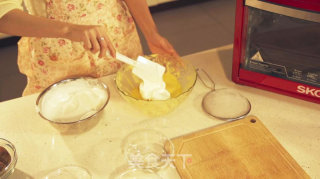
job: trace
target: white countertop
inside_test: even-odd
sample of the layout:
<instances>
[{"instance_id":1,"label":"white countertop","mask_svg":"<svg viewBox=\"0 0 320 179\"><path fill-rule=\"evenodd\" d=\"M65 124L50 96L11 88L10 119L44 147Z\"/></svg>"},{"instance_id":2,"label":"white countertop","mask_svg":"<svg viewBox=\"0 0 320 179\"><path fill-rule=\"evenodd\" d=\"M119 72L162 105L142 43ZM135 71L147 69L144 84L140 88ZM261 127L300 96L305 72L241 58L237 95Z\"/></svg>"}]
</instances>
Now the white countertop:
<instances>
[{"instance_id":1,"label":"white countertop","mask_svg":"<svg viewBox=\"0 0 320 179\"><path fill-rule=\"evenodd\" d=\"M101 79L110 87L111 97L109 103L98 118L94 120L96 124L90 128L83 131L75 129L66 134L60 134L59 130L49 122L42 119L35 111L35 103L37 94L0 103L0 138L5 138L12 142L16 147L18 155L18 161L15 173L9 178L38 178L52 170L65 165L77 165L87 168L92 174L94 178L112 178L117 172L121 171L126 163L121 152L121 143L127 134L137 129L151 128L161 131L169 137L174 137L223 123L217 119L207 116L201 109L201 99L209 90L198 80L192 92L182 104L171 113L162 117L150 118L139 111L124 100L116 91L113 75ZM232 45L222 47L186 56L183 58L191 61L195 67L205 69L215 81L217 89L225 87L235 89L250 100L252 107L250 114L258 117L283 146L312 178L320 178L320 105L313 103L249 87L236 84L231 81L232 55ZM165 178L179 178L174 168L168 168L158 173Z\"/></svg>"}]
</instances>

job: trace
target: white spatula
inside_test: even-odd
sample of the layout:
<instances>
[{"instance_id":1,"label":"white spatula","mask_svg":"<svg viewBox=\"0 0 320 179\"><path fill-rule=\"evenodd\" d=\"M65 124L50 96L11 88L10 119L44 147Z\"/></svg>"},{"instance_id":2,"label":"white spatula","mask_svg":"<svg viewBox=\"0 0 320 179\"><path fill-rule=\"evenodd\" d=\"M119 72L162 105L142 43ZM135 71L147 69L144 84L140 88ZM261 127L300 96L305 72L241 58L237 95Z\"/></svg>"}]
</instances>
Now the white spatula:
<instances>
[{"instance_id":1,"label":"white spatula","mask_svg":"<svg viewBox=\"0 0 320 179\"><path fill-rule=\"evenodd\" d=\"M134 60L118 52L116 54L116 58L121 61L134 67L133 69L133 73L142 79L146 79L150 81L154 81L159 79L160 77L162 80L162 77L165 71L165 67L159 64L152 61L141 56L138 57L137 60Z\"/></svg>"},{"instance_id":2,"label":"white spatula","mask_svg":"<svg viewBox=\"0 0 320 179\"><path fill-rule=\"evenodd\" d=\"M167 99L170 97L170 93L165 89L165 83L163 80L163 75L165 71L165 67L141 56L138 57L136 61L122 54L117 52L116 54L116 58L121 61L132 66L133 66L133 68L132 72L141 79L142 79L144 83L140 85L140 91L142 96L146 99L154 99L156 100Z\"/></svg>"}]
</instances>

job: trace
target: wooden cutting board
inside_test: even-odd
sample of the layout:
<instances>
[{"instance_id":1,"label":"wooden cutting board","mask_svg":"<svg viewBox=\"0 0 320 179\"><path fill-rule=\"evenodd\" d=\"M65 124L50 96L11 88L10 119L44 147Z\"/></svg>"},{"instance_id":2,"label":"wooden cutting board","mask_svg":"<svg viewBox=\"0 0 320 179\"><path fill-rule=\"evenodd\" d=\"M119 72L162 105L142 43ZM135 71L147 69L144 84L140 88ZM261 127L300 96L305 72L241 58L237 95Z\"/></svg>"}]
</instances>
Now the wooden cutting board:
<instances>
[{"instance_id":1,"label":"wooden cutting board","mask_svg":"<svg viewBox=\"0 0 320 179\"><path fill-rule=\"evenodd\" d=\"M226 178L286 178L290 179L297 178L310 178L305 172L280 144L275 138L256 117L250 116L249 117L236 121L224 124L179 137L172 139L175 148L174 163L178 172L182 179L203 179Z\"/></svg>"}]
</instances>

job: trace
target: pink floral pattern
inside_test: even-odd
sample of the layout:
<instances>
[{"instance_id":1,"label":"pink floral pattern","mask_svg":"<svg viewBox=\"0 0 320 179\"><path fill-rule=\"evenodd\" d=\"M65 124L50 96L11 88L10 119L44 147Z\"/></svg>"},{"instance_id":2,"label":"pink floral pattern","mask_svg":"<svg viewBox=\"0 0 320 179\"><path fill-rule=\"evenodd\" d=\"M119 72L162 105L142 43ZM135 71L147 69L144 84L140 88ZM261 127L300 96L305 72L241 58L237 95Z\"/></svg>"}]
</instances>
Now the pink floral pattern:
<instances>
[{"instance_id":1,"label":"pink floral pattern","mask_svg":"<svg viewBox=\"0 0 320 179\"><path fill-rule=\"evenodd\" d=\"M57 61L58 59L58 58L54 53L53 55L49 55L51 56L49 57L51 61Z\"/></svg>"},{"instance_id":2,"label":"pink floral pattern","mask_svg":"<svg viewBox=\"0 0 320 179\"><path fill-rule=\"evenodd\" d=\"M51 0L47 1L47 6L52 6L53 2L54 1Z\"/></svg>"},{"instance_id":3,"label":"pink floral pattern","mask_svg":"<svg viewBox=\"0 0 320 179\"><path fill-rule=\"evenodd\" d=\"M43 64L45 63L41 60L38 60L38 64L41 66L45 65Z\"/></svg>"},{"instance_id":4,"label":"pink floral pattern","mask_svg":"<svg viewBox=\"0 0 320 179\"><path fill-rule=\"evenodd\" d=\"M122 15L120 13L117 17L117 20L120 21L122 20Z\"/></svg>"},{"instance_id":5,"label":"pink floral pattern","mask_svg":"<svg viewBox=\"0 0 320 179\"><path fill-rule=\"evenodd\" d=\"M99 10L103 8L104 4L103 3L99 3L97 6L98 11Z\"/></svg>"},{"instance_id":6,"label":"pink floral pattern","mask_svg":"<svg viewBox=\"0 0 320 179\"><path fill-rule=\"evenodd\" d=\"M63 39L60 39L58 42L60 46L64 46L66 43L67 42Z\"/></svg>"},{"instance_id":7,"label":"pink floral pattern","mask_svg":"<svg viewBox=\"0 0 320 179\"><path fill-rule=\"evenodd\" d=\"M43 47L43 53L49 53L50 49L50 47Z\"/></svg>"},{"instance_id":8,"label":"pink floral pattern","mask_svg":"<svg viewBox=\"0 0 320 179\"><path fill-rule=\"evenodd\" d=\"M134 21L132 17L128 17L127 21L129 22L127 23L133 23Z\"/></svg>"},{"instance_id":9,"label":"pink floral pattern","mask_svg":"<svg viewBox=\"0 0 320 179\"><path fill-rule=\"evenodd\" d=\"M67 39L57 38L38 38L22 37L18 44L19 49L18 58L18 63L20 71L26 75L28 79L28 83L23 95L26 95L42 91L45 88L56 81L73 76L94 76L98 77L114 73L121 67L122 63L110 57L100 59L97 54L93 54L89 51L85 50L82 43L78 42L73 42ZM136 58L138 55L142 55L142 50L139 39L133 19L126 5L123 0L46 0L46 17L60 21L85 25L103 25L116 50L132 58Z\"/></svg>"},{"instance_id":10,"label":"pink floral pattern","mask_svg":"<svg viewBox=\"0 0 320 179\"><path fill-rule=\"evenodd\" d=\"M69 11L71 11L75 10L75 5L73 4L68 4L67 7Z\"/></svg>"}]
</instances>

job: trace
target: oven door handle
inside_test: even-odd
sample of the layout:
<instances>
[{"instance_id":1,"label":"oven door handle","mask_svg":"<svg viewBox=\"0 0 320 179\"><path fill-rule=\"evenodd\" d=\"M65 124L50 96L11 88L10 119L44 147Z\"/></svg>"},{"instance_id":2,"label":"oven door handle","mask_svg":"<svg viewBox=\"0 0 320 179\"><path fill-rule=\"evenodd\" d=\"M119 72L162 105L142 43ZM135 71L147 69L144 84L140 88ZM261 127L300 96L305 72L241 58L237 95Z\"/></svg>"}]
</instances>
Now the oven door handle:
<instances>
[{"instance_id":1,"label":"oven door handle","mask_svg":"<svg viewBox=\"0 0 320 179\"><path fill-rule=\"evenodd\" d=\"M280 5L274 3L270 3L265 1L257 0L245 0L245 5L248 6L263 10L287 16L296 18L310 21L315 22L320 22L320 13L311 11L301 10L303 9L291 8L286 6Z\"/></svg>"}]
</instances>

